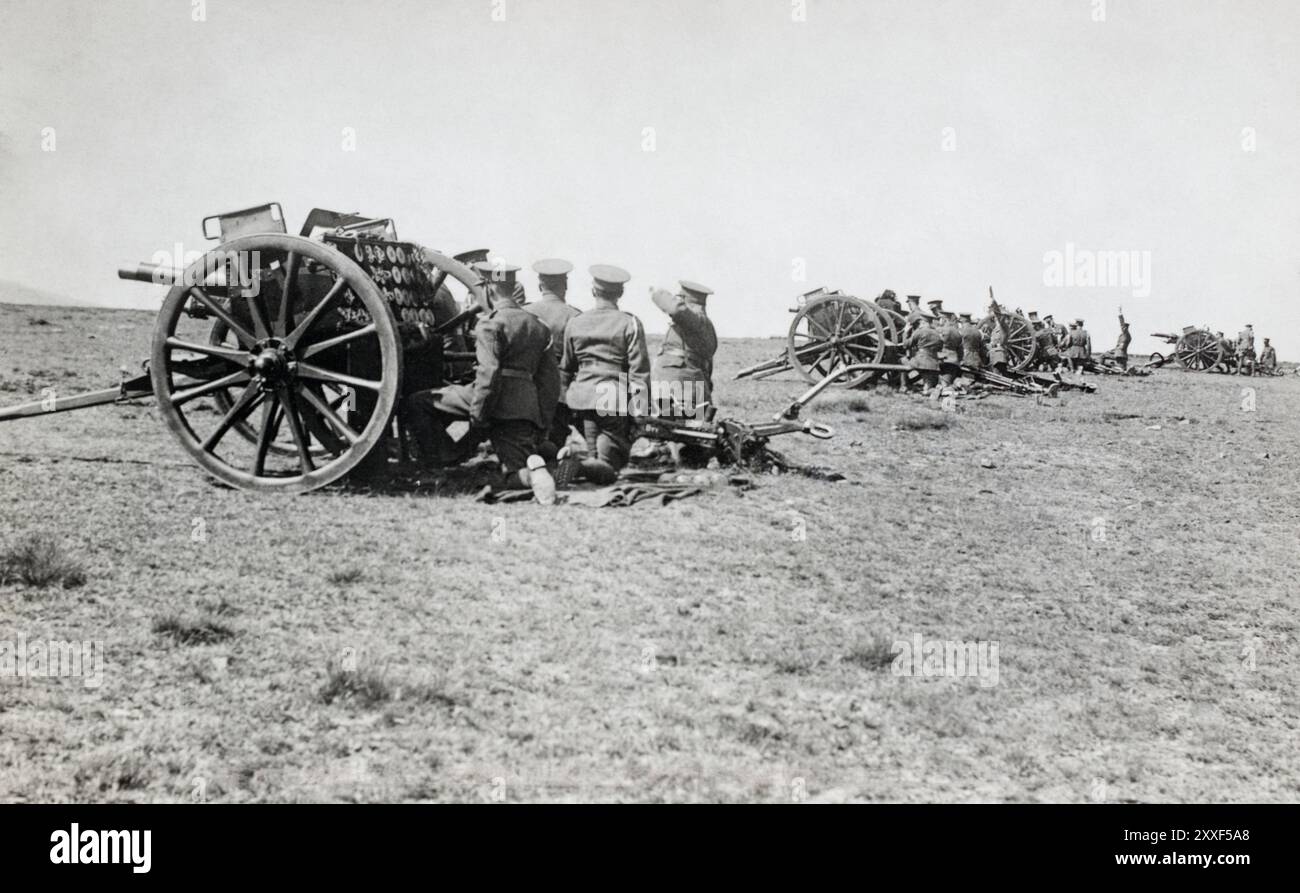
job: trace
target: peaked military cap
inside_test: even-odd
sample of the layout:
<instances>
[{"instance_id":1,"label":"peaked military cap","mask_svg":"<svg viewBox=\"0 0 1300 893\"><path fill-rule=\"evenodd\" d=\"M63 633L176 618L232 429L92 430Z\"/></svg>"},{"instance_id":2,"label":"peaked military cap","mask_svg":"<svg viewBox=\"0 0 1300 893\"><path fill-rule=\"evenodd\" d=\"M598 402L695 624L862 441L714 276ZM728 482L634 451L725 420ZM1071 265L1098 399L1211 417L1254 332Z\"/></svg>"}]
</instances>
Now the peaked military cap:
<instances>
[{"instance_id":1,"label":"peaked military cap","mask_svg":"<svg viewBox=\"0 0 1300 893\"><path fill-rule=\"evenodd\" d=\"M621 268L610 265L598 264L590 267L589 272L595 284L595 291L602 296L611 297L622 296L624 284L631 279L631 274Z\"/></svg>"},{"instance_id":2,"label":"peaked military cap","mask_svg":"<svg viewBox=\"0 0 1300 893\"><path fill-rule=\"evenodd\" d=\"M550 258L537 261L532 266L533 271L542 276L565 276L573 270L573 265L569 262L565 260L556 258Z\"/></svg>"},{"instance_id":3,"label":"peaked military cap","mask_svg":"<svg viewBox=\"0 0 1300 893\"><path fill-rule=\"evenodd\" d=\"M509 283L513 287L518 272L521 267L513 265L484 260L474 264L473 268L485 278L494 283Z\"/></svg>"},{"instance_id":4,"label":"peaked military cap","mask_svg":"<svg viewBox=\"0 0 1300 893\"><path fill-rule=\"evenodd\" d=\"M679 280L679 284L688 297L703 300L714 293L712 289L707 286L688 280Z\"/></svg>"}]
</instances>

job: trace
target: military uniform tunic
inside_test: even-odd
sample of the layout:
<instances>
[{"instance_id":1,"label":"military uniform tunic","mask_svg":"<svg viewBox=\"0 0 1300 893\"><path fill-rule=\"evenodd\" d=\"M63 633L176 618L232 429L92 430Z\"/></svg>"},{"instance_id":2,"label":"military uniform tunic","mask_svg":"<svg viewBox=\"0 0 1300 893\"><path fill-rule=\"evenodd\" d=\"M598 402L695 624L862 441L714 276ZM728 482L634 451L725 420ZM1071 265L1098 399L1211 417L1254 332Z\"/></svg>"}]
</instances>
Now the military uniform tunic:
<instances>
[{"instance_id":1,"label":"military uniform tunic","mask_svg":"<svg viewBox=\"0 0 1300 893\"><path fill-rule=\"evenodd\" d=\"M549 292L543 291L541 299L526 305L524 309L542 321L547 327L551 335L552 352L558 365L562 358L565 328L570 320L582 312L568 304L561 298Z\"/></svg>"},{"instance_id":2,"label":"military uniform tunic","mask_svg":"<svg viewBox=\"0 0 1300 893\"><path fill-rule=\"evenodd\" d=\"M560 367L566 405L581 420L590 451L617 470L626 464L631 446L631 424L628 412L648 410L648 391L650 364L643 328L638 317L615 308L599 306L572 319L566 327L563 352Z\"/></svg>"},{"instance_id":3,"label":"military uniform tunic","mask_svg":"<svg viewBox=\"0 0 1300 893\"><path fill-rule=\"evenodd\" d=\"M944 347L943 339L939 332L933 328L923 326L912 334L907 343L907 348L911 356L909 362L912 369L923 371L938 371L940 367L940 353Z\"/></svg>"},{"instance_id":4,"label":"military uniform tunic","mask_svg":"<svg viewBox=\"0 0 1300 893\"><path fill-rule=\"evenodd\" d=\"M971 323L963 323L960 328L962 365L968 368L982 368L985 364L985 356L986 350L983 336L978 327Z\"/></svg>"},{"instance_id":5,"label":"military uniform tunic","mask_svg":"<svg viewBox=\"0 0 1300 893\"><path fill-rule=\"evenodd\" d=\"M713 362L718 343L714 326L702 307L679 298L675 307L669 313L671 324L656 357L654 377L656 396L664 403L669 402L669 397L681 399L683 409L692 412L697 402L711 402ZM671 386L673 382L682 383L676 387ZM661 411L670 407L662 406Z\"/></svg>"},{"instance_id":6,"label":"military uniform tunic","mask_svg":"<svg viewBox=\"0 0 1300 893\"><path fill-rule=\"evenodd\" d=\"M474 427L485 429L507 474L525 466L527 457L536 450L540 434L550 426L560 391L560 377L550 346L550 331L538 319L518 306L505 303L477 322L476 330L476 369L473 384L448 386L414 393L407 402L410 425L426 460L448 446L447 420L468 419Z\"/></svg>"}]
</instances>

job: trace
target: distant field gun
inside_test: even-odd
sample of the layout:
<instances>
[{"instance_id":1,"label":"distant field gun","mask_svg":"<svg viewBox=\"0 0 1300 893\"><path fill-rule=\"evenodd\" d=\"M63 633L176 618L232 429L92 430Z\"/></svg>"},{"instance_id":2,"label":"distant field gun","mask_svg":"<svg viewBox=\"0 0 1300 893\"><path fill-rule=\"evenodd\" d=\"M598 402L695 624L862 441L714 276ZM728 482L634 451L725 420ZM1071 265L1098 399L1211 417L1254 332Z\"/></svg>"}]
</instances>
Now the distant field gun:
<instances>
[{"instance_id":1,"label":"distant field gun","mask_svg":"<svg viewBox=\"0 0 1300 893\"><path fill-rule=\"evenodd\" d=\"M832 387L855 388L870 386L890 372L906 371L904 346L908 332L907 316L841 291L819 288L799 296L787 337L786 350L777 356L739 371L734 377L760 379L792 370L811 384L832 376ZM1007 327L1006 349L1009 371L1020 372L1028 369L1035 360L1036 341L1032 323L1021 314L1002 311L1003 320ZM978 326L987 338L997 323L991 315L979 321ZM844 367L854 367L856 373L847 376L831 374Z\"/></svg>"},{"instance_id":2,"label":"distant field gun","mask_svg":"<svg viewBox=\"0 0 1300 893\"><path fill-rule=\"evenodd\" d=\"M52 393L45 400L0 410L0 422L153 396L168 427L184 449L212 476L232 486L259 491L305 492L337 481L373 456L381 458L404 394L472 375L474 354L467 349L475 316L491 307L485 279L468 265L487 257L486 249L450 256L397 238L392 220L314 209L297 236L288 234L279 204L273 203L204 219L202 232L219 244L186 265L144 264L119 270L119 277L169 286L153 334L152 352L142 375L103 391L63 397Z\"/></svg>"},{"instance_id":3,"label":"distant field gun","mask_svg":"<svg viewBox=\"0 0 1300 893\"><path fill-rule=\"evenodd\" d=\"M1235 351L1207 329L1185 326L1180 334L1162 333L1152 333L1152 336L1174 346L1172 357L1183 369L1191 371L1213 371L1234 372L1237 367ZM1169 358L1157 352L1152 354L1147 365L1157 367L1166 363Z\"/></svg>"}]
</instances>

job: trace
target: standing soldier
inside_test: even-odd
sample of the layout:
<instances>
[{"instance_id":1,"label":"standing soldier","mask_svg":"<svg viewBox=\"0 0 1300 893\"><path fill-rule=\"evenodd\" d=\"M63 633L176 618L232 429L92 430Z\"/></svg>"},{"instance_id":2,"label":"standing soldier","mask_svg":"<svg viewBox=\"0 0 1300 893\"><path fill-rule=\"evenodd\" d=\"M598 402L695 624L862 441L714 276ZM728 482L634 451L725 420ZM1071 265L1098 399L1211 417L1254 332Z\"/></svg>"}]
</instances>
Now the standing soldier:
<instances>
[{"instance_id":1,"label":"standing soldier","mask_svg":"<svg viewBox=\"0 0 1300 893\"><path fill-rule=\"evenodd\" d=\"M1275 349L1271 346L1269 338L1265 337L1263 340L1263 346L1260 354L1258 371L1264 374L1271 375L1275 374L1277 366L1277 359Z\"/></svg>"},{"instance_id":2,"label":"standing soldier","mask_svg":"<svg viewBox=\"0 0 1300 893\"><path fill-rule=\"evenodd\" d=\"M556 362L550 348L550 334L545 325L520 307L515 297L517 267L480 262L474 268L492 284L494 310L476 323L476 375L472 384L447 386L417 392L407 397L407 417L424 465L439 465L462 460L485 434L490 440L502 468L505 488L531 486L540 497L549 485L553 502L553 481L545 467L543 438L553 419L560 383ZM468 420L472 430L457 445L446 430L453 420Z\"/></svg>"},{"instance_id":3,"label":"standing soldier","mask_svg":"<svg viewBox=\"0 0 1300 893\"><path fill-rule=\"evenodd\" d=\"M922 384L922 393L926 394L938 386L941 365L940 353L943 349L943 338L934 326L933 317L923 317L922 321L907 341L906 348L909 354L909 366L917 372Z\"/></svg>"},{"instance_id":4,"label":"standing soldier","mask_svg":"<svg viewBox=\"0 0 1300 893\"><path fill-rule=\"evenodd\" d=\"M1072 340L1072 357L1076 371L1084 372L1091 362L1092 352L1091 339L1082 319L1075 319L1075 333Z\"/></svg>"},{"instance_id":5,"label":"standing soldier","mask_svg":"<svg viewBox=\"0 0 1300 893\"><path fill-rule=\"evenodd\" d=\"M961 341L961 364L964 369L978 370L985 367L987 359L987 354L984 339L980 329L974 324L971 313L965 312L960 314L961 322L959 330Z\"/></svg>"},{"instance_id":6,"label":"standing soldier","mask_svg":"<svg viewBox=\"0 0 1300 893\"><path fill-rule=\"evenodd\" d=\"M551 347L557 366L562 358L565 330L569 320L580 314L579 310L566 303L568 275L573 268L571 263L561 259L544 259L533 264L532 268L538 275L540 299L525 306L525 310L531 313L546 325L551 335ZM557 449L563 446L568 437L571 420L568 406L561 400L557 406L553 422L546 437Z\"/></svg>"},{"instance_id":7,"label":"standing soldier","mask_svg":"<svg viewBox=\"0 0 1300 893\"><path fill-rule=\"evenodd\" d=\"M988 350L989 365L999 374L1005 375L1007 371L1008 357L1005 346L1008 338L1008 330L1004 316L998 303L991 298L990 305L990 311L994 321L994 325L990 334Z\"/></svg>"},{"instance_id":8,"label":"standing soldier","mask_svg":"<svg viewBox=\"0 0 1300 893\"><path fill-rule=\"evenodd\" d=\"M561 370L564 398L575 419L580 420L589 455L582 465L583 476L598 483L612 483L627 462L632 440L632 416L643 414L648 394L650 362L642 325L638 318L617 308L630 273L612 265L596 265L588 268L593 280L594 308L570 320L565 331Z\"/></svg>"},{"instance_id":9,"label":"standing soldier","mask_svg":"<svg viewBox=\"0 0 1300 893\"><path fill-rule=\"evenodd\" d=\"M953 376L951 372L942 371L944 363L955 363L959 360L960 336L955 327L950 324L950 313L943 309L941 299L932 299L926 303L934 320L934 330L941 340L939 357L940 361L940 381L946 386L953 384Z\"/></svg>"},{"instance_id":10,"label":"standing soldier","mask_svg":"<svg viewBox=\"0 0 1300 893\"><path fill-rule=\"evenodd\" d=\"M712 401L712 382L713 360L718 344L715 329L706 312L706 302L713 289L695 282L680 280L681 291L675 295L664 289L650 288L653 303L668 316L671 322L657 355L651 390L652 400L657 401L659 414L674 416L694 416L699 407Z\"/></svg>"},{"instance_id":11,"label":"standing soldier","mask_svg":"<svg viewBox=\"0 0 1300 893\"><path fill-rule=\"evenodd\" d=\"M1256 357L1253 328L1251 324L1247 324L1239 333L1236 344L1236 350L1238 358L1237 373L1242 374L1253 375Z\"/></svg>"}]
</instances>

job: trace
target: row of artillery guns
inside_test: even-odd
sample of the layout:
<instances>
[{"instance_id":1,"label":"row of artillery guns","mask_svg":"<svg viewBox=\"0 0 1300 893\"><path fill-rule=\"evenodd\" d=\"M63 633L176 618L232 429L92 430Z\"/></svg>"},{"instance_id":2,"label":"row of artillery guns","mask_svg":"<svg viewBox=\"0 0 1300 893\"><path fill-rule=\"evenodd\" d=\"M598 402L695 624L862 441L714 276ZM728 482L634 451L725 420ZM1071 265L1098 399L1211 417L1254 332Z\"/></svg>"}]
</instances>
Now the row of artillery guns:
<instances>
[{"instance_id":1,"label":"row of artillery guns","mask_svg":"<svg viewBox=\"0 0 1300 893\"><path fill-rule=\"evenodd\" d=\"M821 288L799 295L786 339L786 349L775 357L738 371L735 379L761 379L791 371L813 384L829 379L831 388L869 388L891 375L907 375L911 370L904 347L909 332L906 315L836 289ZM1041 357L1039 333L1031 320L1019 310L1009 311L998 307L990 287L991 313L976 323L987 343L1000 318L1007 331L1002 345L1007 357L1004 373L987 367L976 370L946 363L943 371L975 378L989 388L1017 394L1045 394L1053 397L1062 389L1094 390L1094 386L1065 380L1053 372L1034 369Z\"/></svg>"},{"instance_id":2,"label":"row of artillery guns","mask_svg":"<svg viewBox=\"0 0 1300 893\"><path fill-rule=\"evenodd\" d=\"M148 263L119 270L119 277L168 287L153 329L152 350L141 375L123 378L116 387L80 394L49 393L40 401L0 409L0 422L150 398L180 446L210 475L230 487L265 492L302 493L329 485L356 471L378 472L396 453L399 464L409 459L402 398L418 390L474 379L474 326L479 315L492 309L491 290L481 262L489 258L487 248L451 255L398 238L393 220L315 208L296 235L288 233L281 205L272 203L203 219L202 231L216 245L180 266ZM767 439L788 432L830 438L832 429L798 417L814 390L768 419L754 424L713 417L656 417L642 422L642 436L704 446L725 465L750 465L768 460Z\"/></svg>"}]
</instances>

